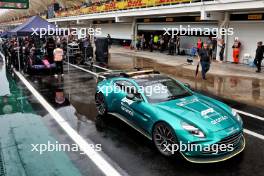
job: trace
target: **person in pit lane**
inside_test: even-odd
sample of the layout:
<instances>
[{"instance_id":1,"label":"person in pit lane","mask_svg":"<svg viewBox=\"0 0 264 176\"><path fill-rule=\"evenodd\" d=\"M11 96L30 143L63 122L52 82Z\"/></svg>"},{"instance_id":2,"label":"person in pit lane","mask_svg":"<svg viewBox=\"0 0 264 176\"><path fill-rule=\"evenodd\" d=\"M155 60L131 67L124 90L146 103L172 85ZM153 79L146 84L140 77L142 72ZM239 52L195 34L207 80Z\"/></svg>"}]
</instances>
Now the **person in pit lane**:
<instances>
[{"instance_id":1,"label":"person in pit lane","mask_svg":"<svg viewBox=\"0 0 264 176\"><path fill-rule=\"evenodd\" d=\"M262 41L261 41L257 43L257 47L256 52L254 63L255 64L257 68L256 72L259 73L261 72L261 62L262 64L264 50Z\"/></svg>"},{"instance_id":2,"label":"person in pit lane","mask_svg":"<svg viewBox=\"0 0 264 176\"><path fill-rule=\"evenodd\" d=\"M206 73L209 71L210 67L210 53L207 43L204 43L203 46L203 48L199 50L198 55L202 69L202 79L205 80L206 80Z\"/></svg>"},{"instance_id":3,"label":"person in pit lane","mask_svg":"<svg viewBox=\"0 0 264 176\"><path fill-rule=\"evenodd\" d=\"M58 44L56 48L55 48L53 52L54 56L54 61L56 65L56 72L55 77L57 77L59 75L63 76L63 49L60 48L62 47Z\"/></svg>"}]
</instances>

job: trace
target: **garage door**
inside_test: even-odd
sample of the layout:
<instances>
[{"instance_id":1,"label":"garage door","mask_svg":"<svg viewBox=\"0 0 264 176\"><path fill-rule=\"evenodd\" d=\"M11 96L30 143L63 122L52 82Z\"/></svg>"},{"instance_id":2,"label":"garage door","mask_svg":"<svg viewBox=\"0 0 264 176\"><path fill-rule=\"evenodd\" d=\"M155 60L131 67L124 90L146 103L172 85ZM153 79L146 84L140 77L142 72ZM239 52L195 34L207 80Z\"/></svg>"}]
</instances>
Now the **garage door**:
<instances>
[{"instance_id":1,"label":"garage door","mask_svg":"<svg viewBox=\"0 0 264 176\"><path fill-rule=\"evenodd\" d=\"M155 31L164 31L164 28L178 28L179 30L180 26L181 25L183 26L181 27L187 28L189 24L191 28L216 28L218 27L217 24L209 23L202 24L198 23L172 23L168 24L138 24L138 30L142 30Z\"/></svg>"},{"instance_id":2,"label":"garage door","mask_svg":"<svg viewBox=\"0 0 264 176\"><path fill-rule=\"evenodd\" d=\"M95 26L99 28L101 28L102 34L101 36L104 37L106 37L109 33L111 37L115 39L131 39L132 33L132 24L117 23L113 23L111 24L96 24Z\"/></svg>"}]
</instances>

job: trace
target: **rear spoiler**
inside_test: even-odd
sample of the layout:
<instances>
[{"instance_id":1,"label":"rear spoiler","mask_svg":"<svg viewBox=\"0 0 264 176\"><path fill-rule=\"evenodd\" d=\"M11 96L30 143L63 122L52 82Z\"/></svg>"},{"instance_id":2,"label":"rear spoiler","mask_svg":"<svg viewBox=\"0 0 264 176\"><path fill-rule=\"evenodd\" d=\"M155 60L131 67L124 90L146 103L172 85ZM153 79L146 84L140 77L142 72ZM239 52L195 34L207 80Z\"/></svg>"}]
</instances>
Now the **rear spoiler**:
<instances>
[{"instance_id":1,"label":"rear spoiler","mask_svg":"<svg viewBox=\"0 0 264 176\"><path fill-rule=\"evenodd\" d=\"M99 75L97 79L97 83L105 79L118 78L116 77L130 78L134 76L144 75L153 74L160 74L160 72L159 71L151 70L139 70L141 71L125 72L119 72L121 71L115 72L104 72L100 74Z\"/></svg>"},{"instance_id":2,"label":"rear spoiler","mask_svg":"<svg viewBox=\"0 0 264 176\"><path fill-rule=\"evenodd\" d=\"M160 72L153 70L142 70L138 71L132 72L121 73L120 75L124 76L122 77L127 77L127 78L135 76L143 75L152 74L160 74Z\"/></svg>"}]
</instances>

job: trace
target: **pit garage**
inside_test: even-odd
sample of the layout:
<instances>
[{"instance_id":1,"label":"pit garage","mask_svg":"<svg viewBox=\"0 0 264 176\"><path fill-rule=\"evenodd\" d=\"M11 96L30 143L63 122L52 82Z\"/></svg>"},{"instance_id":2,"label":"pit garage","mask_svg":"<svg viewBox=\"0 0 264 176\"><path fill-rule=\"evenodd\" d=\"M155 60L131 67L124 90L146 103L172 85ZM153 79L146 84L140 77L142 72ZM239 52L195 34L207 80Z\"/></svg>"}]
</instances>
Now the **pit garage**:
<instances>
[{"instance_id":1,"label":"pit garage","mask_svg":"<svg viewBox=\"0 0 264 176\"><path fill-rule=\"evenodd\" d=\"M148 41L151 34L154 35L162 35L166 33L166 30L171 29L178 29L178 30L182 29L183 32L185 29L190 32L184 35L180 35L181 45L180 43L181 50L183 50L188 53L188 49L190 49L192 45L196 46L196 45L198 38L200 38L204 41L208 41L208 37L201 33L195 33L194 31L192 34L190 30L197 29L202 31L205 32L205 28L213 29L214 28L218 28L218 24L217 23L207 22L209 23L202 22L204 23L192 22L168 22L166 23L138 23L137 26L137 32L140 36L140 34L144 34L147 41Z\"/></svg>"},{"instance_id":2,"label":"pit garage","mask_svg":"<svg viewBox=\"0 0 264 176\"><path fill-rule=\"evenodd\" d=\"M238 37L241 44L240 63L244 63L247 64L250 60L254 59L258 41L264 41L263 34L264 25L264 21L256 21L252 22L246 21L231 21L229 25L229 28L233 28L234 30L234 34L233 36L229 36L227 43L227 61L233 62L232 61L232 46L234 42L235 37Z\"/></svg>"}]
</instances>

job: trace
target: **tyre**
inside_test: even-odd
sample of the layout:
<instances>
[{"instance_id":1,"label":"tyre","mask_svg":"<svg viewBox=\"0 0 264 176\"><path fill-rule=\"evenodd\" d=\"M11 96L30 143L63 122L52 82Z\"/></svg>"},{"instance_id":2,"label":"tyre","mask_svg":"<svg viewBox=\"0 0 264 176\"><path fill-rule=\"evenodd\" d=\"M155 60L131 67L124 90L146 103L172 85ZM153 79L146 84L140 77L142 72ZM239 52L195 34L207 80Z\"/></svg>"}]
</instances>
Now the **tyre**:
<instances>
[{"instance_id":1,"label":"tyre","mask_svg":"<svg viewBox=\"0 0 264 176\"><path fill-rule=\"evenodd\" d=\"M175 152L176 154L176 151L173 151L174 147L178 144L176 136L173 130L167 123L163 122L158 122L154 127L152 134L152 138L155 145L159 152L163 155L168 157L174 155Z\"/></svg>"},{"instance_id":2,"label":"tyre","mask_svg":"<svg viewBox=\"0 0 264 176\"><path fill-rule=\"evenodd\" d=\"M95 98L96 108L99 115L103 116L107 115L108 112L107 107L107 106L104 95L100 92L98 92L97 94L96 92Z\"/></svg>"}]
</instances>

